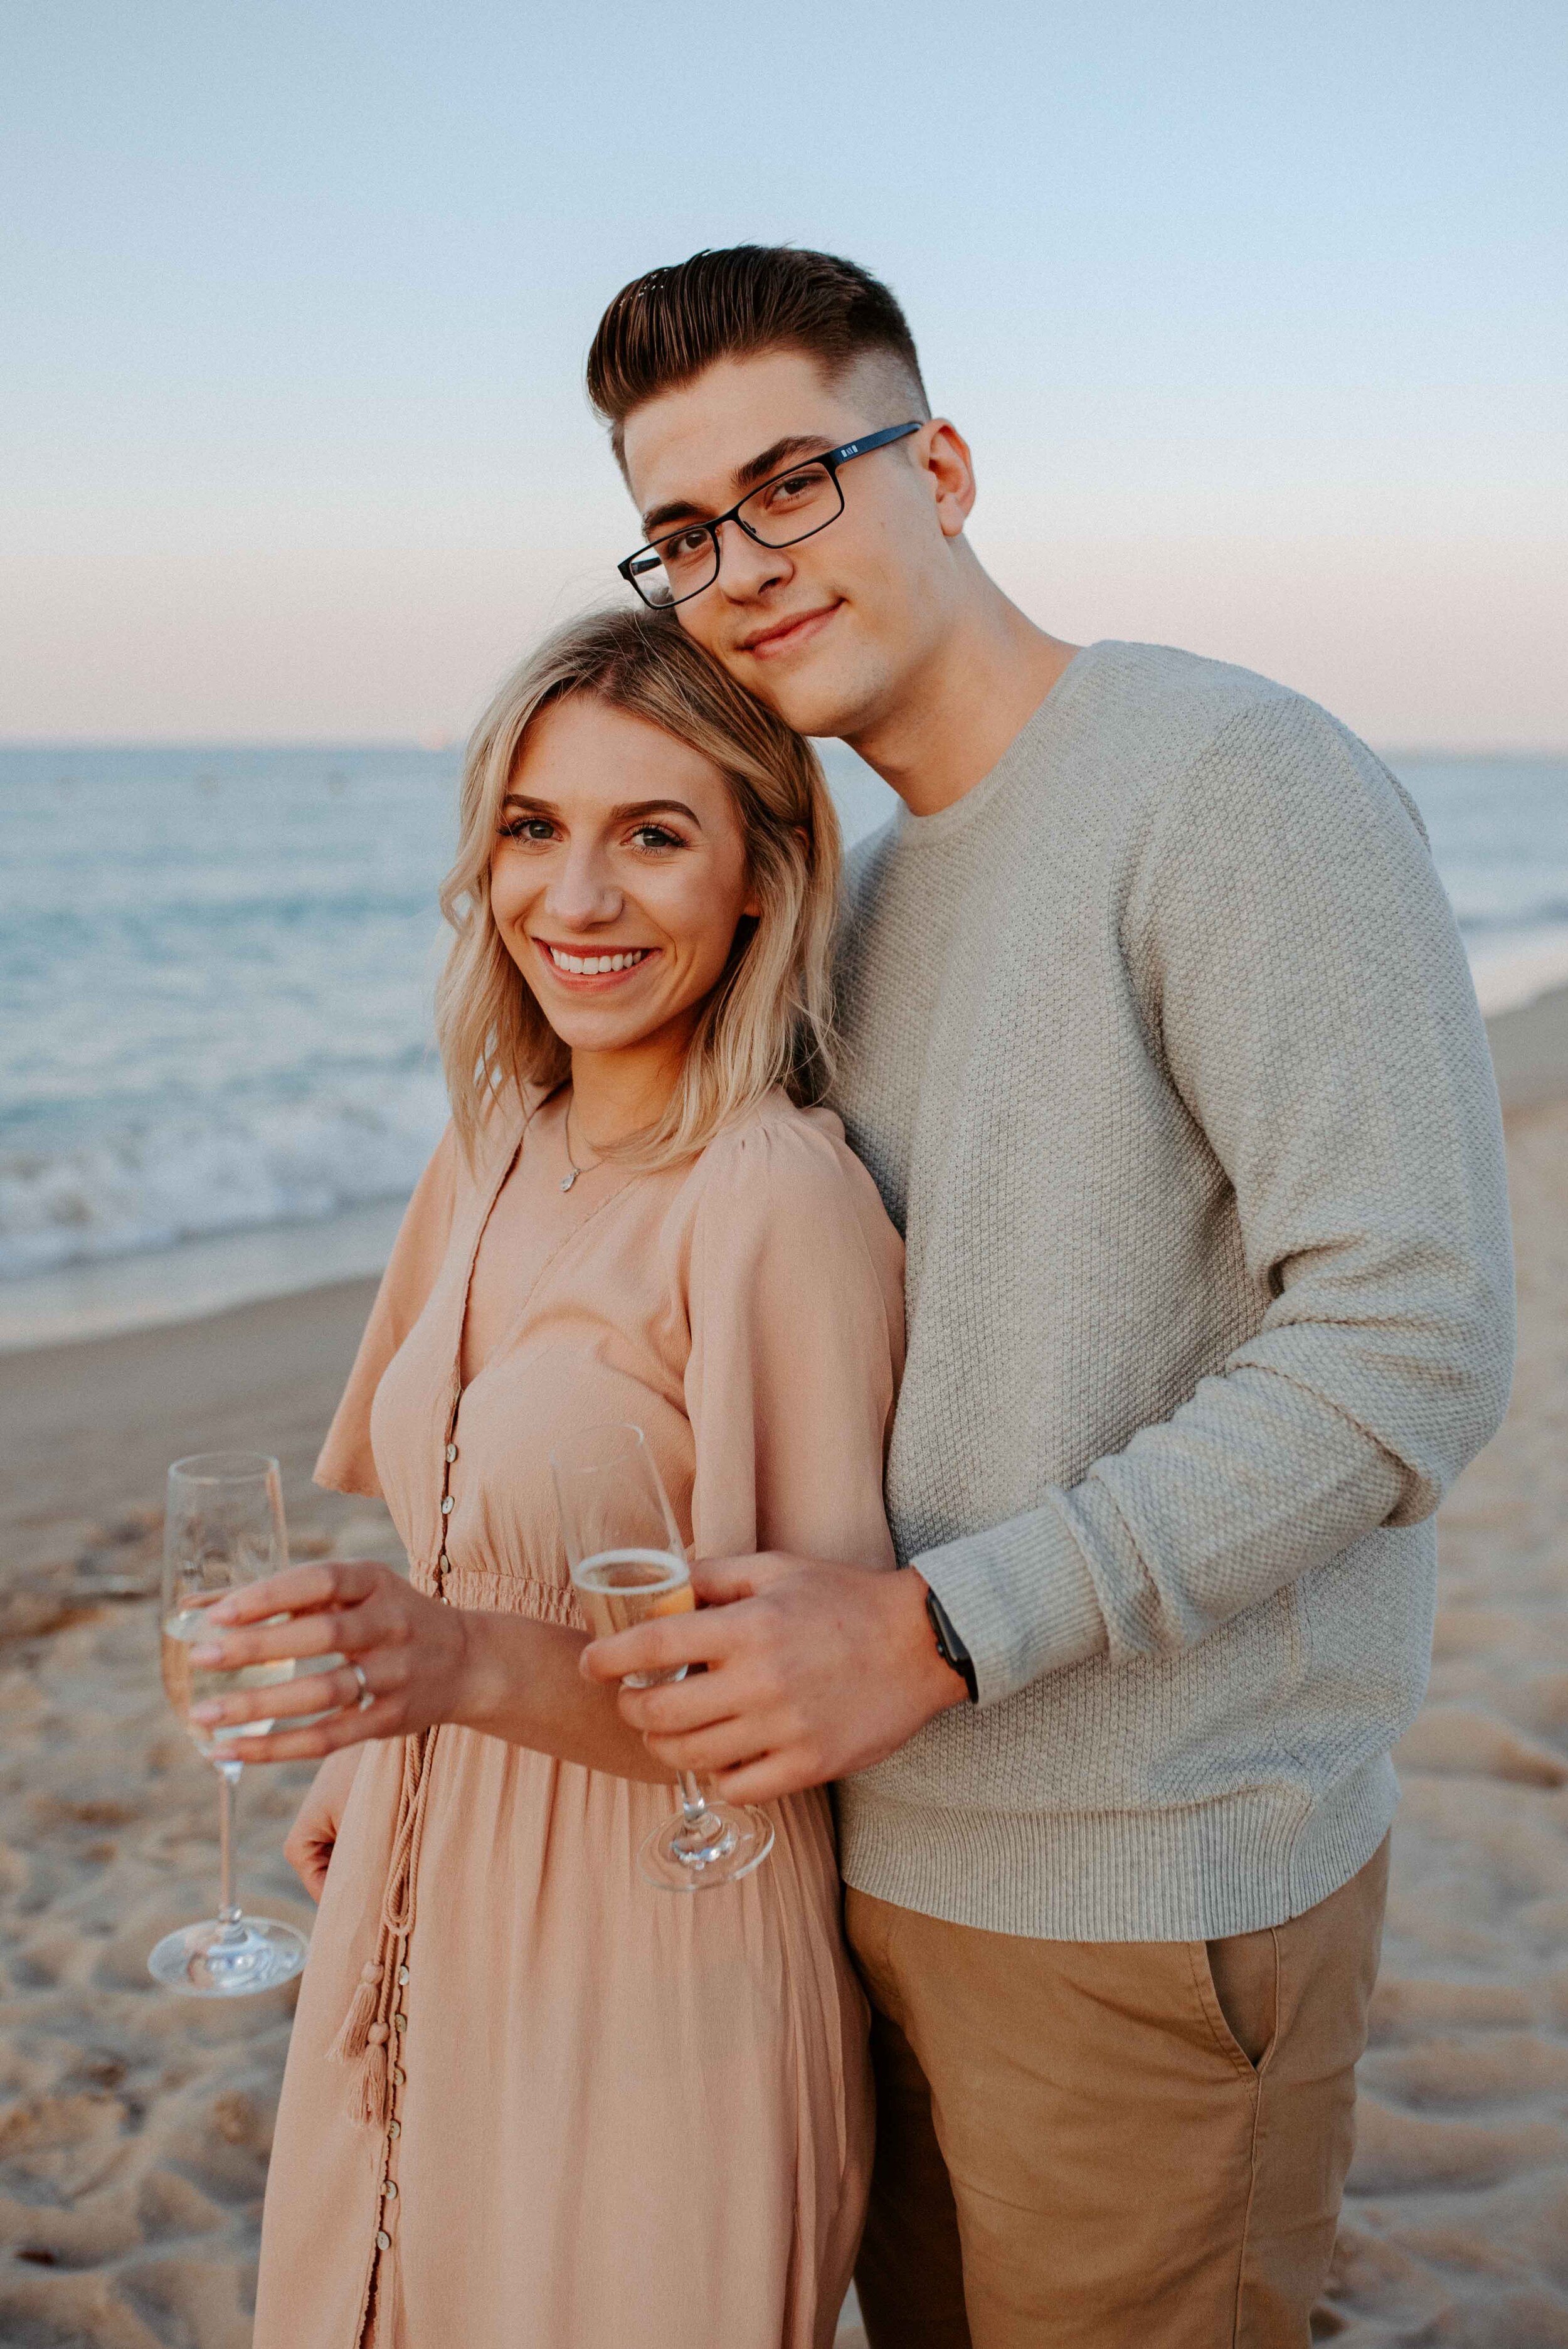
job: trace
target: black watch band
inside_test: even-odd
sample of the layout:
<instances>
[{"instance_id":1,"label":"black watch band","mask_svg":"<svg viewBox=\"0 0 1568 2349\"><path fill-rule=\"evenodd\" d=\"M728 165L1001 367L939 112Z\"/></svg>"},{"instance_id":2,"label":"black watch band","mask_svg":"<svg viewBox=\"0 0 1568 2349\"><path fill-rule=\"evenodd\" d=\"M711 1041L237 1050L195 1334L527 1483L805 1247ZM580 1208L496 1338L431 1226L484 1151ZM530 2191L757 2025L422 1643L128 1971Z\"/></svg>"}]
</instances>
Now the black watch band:
<instances>
[{"instance_id":1,"label":"black watch band","mask_svg":"<svg viewBox=\"0 0 1568 2349\"><path fill-rule=\"evenodd\" d=\"M964 1680L969 1702L977 1702L977 1680L973 1660L934 1590L927 1585L925 1595L925 1609L934 1633L938 1652L944 1662Z\"/></svg>"}]
</instances>

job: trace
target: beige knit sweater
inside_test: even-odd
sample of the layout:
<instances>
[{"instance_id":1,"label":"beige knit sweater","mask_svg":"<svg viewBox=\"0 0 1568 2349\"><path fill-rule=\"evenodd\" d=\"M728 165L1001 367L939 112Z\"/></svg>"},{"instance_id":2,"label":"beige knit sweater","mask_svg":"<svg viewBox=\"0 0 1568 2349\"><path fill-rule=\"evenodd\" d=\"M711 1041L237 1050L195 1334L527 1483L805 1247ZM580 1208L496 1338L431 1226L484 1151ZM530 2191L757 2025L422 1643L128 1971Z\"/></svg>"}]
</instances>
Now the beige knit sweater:
<instances>
[{"instance_id":1,"label":"beige knit sweater","mask_svg":"<svg viewBox=\"0 0 1568 2349\"><path fill-rule=\"evenodd\" d=\"M981 1703L947 1711L892 1757L840 1789L843 1869L851 1885L929 1915L1026 1936L1114 1940L1214 1938L1284 1920L1326 1897L1370 1857L1389 1824L1398 1791L1388 1752L1419 1705L1429 1661L1438 1500L1501 1418L1511 1362L1511 1273L1497 1096L1464 954L1412 806L1378 760L1316 706L1255 676L1160 647L1105 642L1082 651L990 775L949 810L920 821L903 812L853 858L842 977L847 1051L839 1105L908 1243L909 1357L889 1460L888 1501L899 1555L928 1578L975 1659Z\"/></svg>"}]
</instances>

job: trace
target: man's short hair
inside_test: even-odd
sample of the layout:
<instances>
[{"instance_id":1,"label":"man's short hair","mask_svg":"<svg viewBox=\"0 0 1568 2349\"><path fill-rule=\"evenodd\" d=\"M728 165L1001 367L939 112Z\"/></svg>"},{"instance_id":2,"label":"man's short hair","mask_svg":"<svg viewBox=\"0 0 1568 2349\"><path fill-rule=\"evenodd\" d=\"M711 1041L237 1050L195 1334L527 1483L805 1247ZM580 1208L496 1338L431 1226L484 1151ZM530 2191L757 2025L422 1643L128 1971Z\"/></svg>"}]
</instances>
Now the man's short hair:
<instances>
[{"instance_id":1,"label":"man's short hair","mask_svg":"<svg viewBox=\"0 0 1568 2349\"><path fill-rule=\"evenodd\" d=\"M663 392L686 385L717 360L796 347L817 359L830 381L835 381L861 357L882 355L897 362L923 416L930 412L913 336L899 303L887 286L857 264L830 254L793 247L746 245L698 253L680 264L657 268L625 285L608 305L595 333L585 372L592 405L610 425L615 455L622 458L624 420L637 408Z\"/></svg>"}]
</instances>

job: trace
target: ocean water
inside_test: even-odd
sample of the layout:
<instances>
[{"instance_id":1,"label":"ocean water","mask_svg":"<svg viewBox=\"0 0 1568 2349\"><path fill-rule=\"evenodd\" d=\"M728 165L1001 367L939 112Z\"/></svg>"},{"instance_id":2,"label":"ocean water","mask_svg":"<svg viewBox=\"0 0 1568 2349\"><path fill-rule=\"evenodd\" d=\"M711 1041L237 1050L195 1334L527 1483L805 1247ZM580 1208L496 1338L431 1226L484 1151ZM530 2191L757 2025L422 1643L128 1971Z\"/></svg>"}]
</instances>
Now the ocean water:
<instances>
[{"instance_id":1,"label":"ocean water","mask_svg":"<svg viewBox=\"0 0 1568 2349\"><path fill-rule=\"evenodd\" d=\"M430 1042L429 1001L445 940L433 894L452 847L457 753L366 749L0 750L0 1345L146 1318L373 1267L443 1123L445 1097ZM1395 758L1392 762L1422 810L1489 1010L1568 979L1568 761ZM881 821L892 794L844 750L828 745L830 773L850 837Z\"/></svg>"}]
</instances>

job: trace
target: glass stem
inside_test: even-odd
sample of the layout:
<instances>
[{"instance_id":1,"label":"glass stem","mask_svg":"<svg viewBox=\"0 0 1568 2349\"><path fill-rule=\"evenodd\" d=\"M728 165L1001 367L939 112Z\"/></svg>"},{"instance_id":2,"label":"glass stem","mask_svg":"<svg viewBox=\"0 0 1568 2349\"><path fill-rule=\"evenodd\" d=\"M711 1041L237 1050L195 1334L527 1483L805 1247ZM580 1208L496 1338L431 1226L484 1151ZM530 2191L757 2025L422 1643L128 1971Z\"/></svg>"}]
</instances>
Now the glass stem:
<instances>
[{"instance_id":1,"label":"glass stem","mask_svg":"<svg viewBox=\"0 0 1568 2349\"><path fill-rule=\"evenodd\" d=\"M707 1803L695 1775L689 1772L680 1772L678 1785L684 1818L688 1826L695 1826L707 1816Z\"/></svg>"},{"instance_id":2,"label":"glass stem","mask_svg":"<svg viewBox=\"0 0 1568 2349\"><path fill-rule=\"evenodd\" d=\"M228 1939L242 1923L242 1910L233 1897L233 1856L234 1797L242 1765L239 1761L220 1761L215 1764L221 1781L220 1807L220 1844L221 1891L219 1920Z\"/></svg>"}]
</instances>

